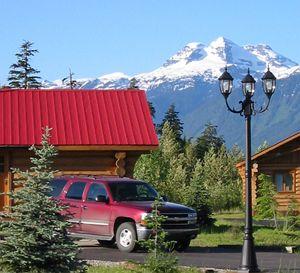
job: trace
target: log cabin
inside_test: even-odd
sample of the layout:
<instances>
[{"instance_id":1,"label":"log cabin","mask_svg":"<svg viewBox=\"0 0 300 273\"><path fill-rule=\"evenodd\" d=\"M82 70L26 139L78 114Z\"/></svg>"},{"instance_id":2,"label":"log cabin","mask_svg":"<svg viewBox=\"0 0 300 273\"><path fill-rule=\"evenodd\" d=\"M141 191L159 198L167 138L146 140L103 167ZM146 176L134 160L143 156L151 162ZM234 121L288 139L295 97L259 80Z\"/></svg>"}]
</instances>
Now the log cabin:
<instances>
[{"instance_id":1,"label":"log cabin","mask_svg":"<svg viewBox=\"0 0 300 273\"><path fill-rule=\"evenodd\" d=\"M300 211L300 131L252 156L252 203L254 207L256 205L257 189L259 186L258 176L262 173L270 175L272 179L277 192L275 197L278 205L278 211L282 213L286 212L289 204L294 199L298 204L298 214ZM245 161L236 164L237 167L243 182L243 197L245 197Z\"/></svg>"},{"instance_id":2,"label":"log cabin","mask_svg":"<svg viewBox=\"0 0 300 273\"><path fill-rule=\"evenodd\" d=\"M58 171L57 175L115 175L132 177L135 163L141 154L146 153L158 147L158 140L144 91L138 90L28 90L5 89L0 91L0 193L5 193L0 195L0 211L11 203L7 194L14 189L14 181L18 178L11 172L12 168L28 169L31 165L30 158L33 154L27 149L32 145L39 145L41 141L42 129L47 126L52 128L50 142L58 149L58 155L54 162L54 169Z\"/></svg>"}]
</instances>

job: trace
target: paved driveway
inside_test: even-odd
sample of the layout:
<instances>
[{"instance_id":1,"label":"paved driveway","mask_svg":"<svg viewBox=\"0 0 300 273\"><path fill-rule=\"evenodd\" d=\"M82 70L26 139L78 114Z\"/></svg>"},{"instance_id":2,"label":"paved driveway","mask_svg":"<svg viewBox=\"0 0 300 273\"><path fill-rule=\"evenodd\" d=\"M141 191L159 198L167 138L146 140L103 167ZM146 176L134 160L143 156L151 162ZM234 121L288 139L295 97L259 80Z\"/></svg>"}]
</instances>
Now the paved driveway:
<instances>
[{"instance_id":1,"label":"paved driveway","mask_svg":"<svg viewBox=\"0 0 300 273\"><path fill-rule=\"evenodd\" d=\"M237 269L240 263L241 249L204 248L192 247L189 250L183 253L178 253L179 261L181 265L225 269ZM140 262L143 262L146 254L144 252L122 253L116 248L102 248L97 245L96 241L80 241L81 251L80 257L84 259L108 261L116 261L114 262L132 260ZM300 254L291 254L273 251L257 251L257 258L260 270L267 270L270 272L277 272L280 267L284 273L289 273L300 272Z\"/></svg>"}]
</instances>

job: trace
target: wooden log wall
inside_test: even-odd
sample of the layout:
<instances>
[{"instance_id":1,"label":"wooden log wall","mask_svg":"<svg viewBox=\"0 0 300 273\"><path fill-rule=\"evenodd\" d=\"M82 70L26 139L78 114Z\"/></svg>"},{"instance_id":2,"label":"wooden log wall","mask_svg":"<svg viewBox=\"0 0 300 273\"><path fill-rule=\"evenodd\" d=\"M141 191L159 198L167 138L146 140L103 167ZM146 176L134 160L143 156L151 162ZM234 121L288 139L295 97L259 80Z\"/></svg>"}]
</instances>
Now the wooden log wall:
<instances>
[{"instance_id":1,"label":"wooden log wall","mask_svg":"<svg viewBox=\"0 0 300 273\"><path fill-rule=\"evenodd\" d=\"M264 173L268 175L273 175L274 171L283 170L285 169L289 171L294 171L294 192L282 192L278 193L275 197L278 204L278 212L285 213L291 201L294 200L298 203L298 211L300 214L300 167L292 169L290 165L286 166L278 165L276 167L273 165L270 166L265 164L266 165L257 165L252 168L252 203L254 207L256 204L257 193L258 181L258 176L260 173ZM245 200L245 170L244 166L239 168L239 173L242 179L243 191L243 200Z\"/></svg>"},{"instance_id":2,"label":"wooden log wall","mask_svg":"<svg viewBox=\"0 0 300 273\"><path fill-rule=\"evenodd\" d=\"M54 159L53 169L60 171L56 173L57 176L62 175L116 175L120 176L133 177L134 166L140 155L145 152L141 151L124 151L120 152L116 151L59 151L58 156ZM34 154L26 149L17 148L9 150L4 153L5 157L6 171L0 177L0 192L8 192L15 188L13 181L16 181L20 178L11 173L11 168L18 168L21 170L25 170L29 169L31 165L30 158ZM3 210L3 206L7 206L11 203L7 195L0 197L0 211Z\"/></svg>"}]
</instances>

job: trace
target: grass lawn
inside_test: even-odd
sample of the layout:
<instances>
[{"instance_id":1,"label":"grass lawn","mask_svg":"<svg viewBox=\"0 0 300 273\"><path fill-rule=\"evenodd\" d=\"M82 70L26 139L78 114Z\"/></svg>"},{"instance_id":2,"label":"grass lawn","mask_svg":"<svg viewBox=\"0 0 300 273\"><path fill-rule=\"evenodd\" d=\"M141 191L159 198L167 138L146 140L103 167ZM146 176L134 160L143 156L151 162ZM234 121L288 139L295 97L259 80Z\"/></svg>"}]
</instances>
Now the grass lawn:
<instances>
[{"instance_id":1,"label":"grass lawn","mask_svg":"<svg viewBox=\"0 0 300 273\"><path fill-rule=\"evenodd\" d=\"M106 266L91 266L90 268L89 266L87 273L150 273L150 272L145 270L138 266L136 266L133 268L131 268L127 266L110 266L112 267ZM199 273L204 272L199 269L193 268L183 268L178 271L181 273Z\"/></svg>"},{"instance_id":2,"label":"grass lawn","mask_svg":"<svg viewBox=\"0 0 300 273\"><path fill-rule=\"evenodd\" d=\"M233 223L229 221L225 220L217 220L214 226L201 231L201 232L196 239L192 241L191 246L210 247L215 247L219 246L232 245L241 246L243 241L243 225L238 223ZM268 227L254 226L254 232L255 244L258 246L276 246L280 247L285 246L300 246L300 230L294 231L285 232ZM216 219L225 219L222 214L222 217L216 217ZM234 217L226 217L229 218L236 218Z\"/></svg>"}]
</instances>

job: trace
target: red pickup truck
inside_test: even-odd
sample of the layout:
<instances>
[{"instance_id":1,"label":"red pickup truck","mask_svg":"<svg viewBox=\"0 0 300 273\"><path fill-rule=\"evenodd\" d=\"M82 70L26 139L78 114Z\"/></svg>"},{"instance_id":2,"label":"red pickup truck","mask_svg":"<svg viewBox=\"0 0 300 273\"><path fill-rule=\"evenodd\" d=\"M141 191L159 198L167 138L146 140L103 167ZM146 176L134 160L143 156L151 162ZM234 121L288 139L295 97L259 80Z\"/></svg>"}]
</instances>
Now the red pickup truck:
<instances>
[{"instance_id":1,"label":"red pickup truck","mask_svg":"<svg viewBox=\"0 0 300 273\"><path fill-rule=\"evenodd\" d=\"M116 241L118 247L121 251L130 252L134 250L137 241L148 238L151 231L147 227L145 221L146 216L152 209L151 205L158 194L148 183L127 178L111 177L84 177L62 176L51 181L52 193L52 197L57 199L69 206L69 212L72 216L70 220L73 224L72 228L69 231L72 236L79 238L84 238L97 239L101 246L113 245ZM160 209L160 213L166 216L167 220L163 223L163 227L169 238L177 242L175 248L180 251L185 249L189 246L191 239L195 238L198 233L197 216L196 211L191 208L181 205L164 201L163 205Z\"/></svg>"}]
</instances>

